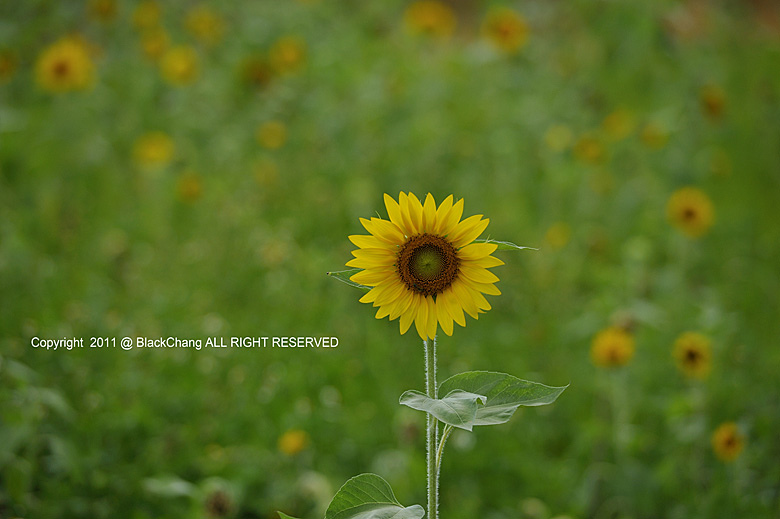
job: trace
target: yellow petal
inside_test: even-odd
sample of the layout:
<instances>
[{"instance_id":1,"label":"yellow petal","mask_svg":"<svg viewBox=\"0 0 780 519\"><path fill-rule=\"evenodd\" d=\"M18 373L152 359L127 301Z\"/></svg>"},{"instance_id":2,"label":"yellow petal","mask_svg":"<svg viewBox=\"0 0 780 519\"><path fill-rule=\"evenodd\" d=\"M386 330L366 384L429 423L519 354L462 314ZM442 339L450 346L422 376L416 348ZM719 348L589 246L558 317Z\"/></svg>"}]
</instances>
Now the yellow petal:
<instances>
[{"instance_id":1,"label":"yellow petal","mask_svg":"<svg viewBox=\"0 0 780 519\"><path fill-rule=\"evenodd\" d=\"M441 300L441 295L437 297L436 304L436 310L437 318L442 327L443 330L448 336L452 336L453 332L453 320L446 308L446 303Z\"/></svg>"},{"instance_id":2,"label":"yellow petal","mask_svg":"<svg viewBox=\"0 0 780 519\"><path fill-rule=\"evenodd\" d=\"M487 283L481 283L472 281L468 279L463 279L463 281L472 288L486 294L491 295L501 295L500 291L495 285Z\"/></svg>"},{"instance_id":3,"label":"yellow petal","mask_svg":"<svg viewBox=\"0 0 780 519\"><path fill-rule=\"evenodd\" d=\"M478 318L479 309L476 304L471 295L471 291L461 282L456 282L451 285L452 291L461 308L472 317L476 319Z\"/></svg>"},{"instance_id":4,"label":"yellow petal","mask_svg":"<svg viewBox=\"0 0 780 519\"><path fill-rule=\"evenodd\" d=\"M391 306L387 305L380 307L375 315L376 319L382 319L390 314Z\"/></svg>"},{"instance_id":5,"label":"yellow petal","mask_svg":"<svg viewBox=\"0 0 780 519\"><path fill-rule=\"evenodd\" d=\"M394 249L395 246L379 239L372 235L351 235L347 238L355 245L361 248L387 248Z\"/></svg>"},{"instance_id":6,"label":"yellow petal","mask_svg":"<svg viewBox=\"0 0 780 519\"><path fill-rule=\"evenodd\" d=\"M434 198L432 194L428 193L423 207L422 216L422 231L425 233L434 233L434 228L436 213L436 206Z\"/></svg>"},{"instance_id":7,"label":"yellow petal","mask_svg":"<svg viewBox=\"0 0 780 519\"><path fill-rule=\"evenodd\" d=\"M407 290L405 286L401 282L397 282L389 285L382 293L378 295L374 302L374 306L380 306L390 304L398 299L401 295L403 291Z\"/></svg>"},{"instance_id":8,"label":"yellow petal","mask_svg":"<svg viewBox=\"0 0 780 519\"><path fill-rule=\"evenodd\" d=\"M470 243L480 235L485 229L489 223L489 219L480 220L483 215L474 215L460 222L448 238L451 243L458 249Z\"/></svg>"},{"instance_id":9,"label":"yellow petal","mask_svg":"<svg viewBox=\"0 0 780 519\"><path fill-rule=\"evenodd\" d=\"M377 269L367 269L352 275L349 279L353 282L368 286L375 286L392 277L396 276L396 274L393 270Z\"/></svg>"},{"instance_id":10,"label":"yellow petal","mask_svg":"<svg viewBox=\"0 0 780 519\"><path fill-rule=\"evenodd\" d=\"M427 335L428 307L427 301L423 298L420 299L417 310L417 315L415 319L415 325L419 335L423 340L427 340L428 336Z\"/></svg>"},{"instance_id":11,"label":"yellow petal","mask_svg":"<svg viewBox=\"0 0 780 519\"><path fill-rule=\"evenodd\" d=\"M462 260L478 260L490 255L497 249L498 245L493 243L472 243L465 246L458 250L458 257Z\"/></svg>"},{"instance_id":12,"label":"yellow petal","mask_svg":"<svg viewBox=\"0 0 780 519\"><path fill-rule=\"evenodd\" d=\"M423 208L422 204L418 198L414 194L410 192L407 197L408 201L408 208L410 217L413 223L415 229L417 229L417 234L425 232L422 227L422 216Z\"/></svg>"},{"instance_id":13,"label":"yellow petal","mask_svg":"<svg viewBox=\"0 0 780 519\"><path fill-rule=\"evenodd\" d=\"M396 263L397 259L396 254L389 250L388 249L376 249L357 249L350 252L356 259L361 261L370 266L385 267L390 267Z\"/></svg>"},{"instance_id":14,"label":"yellow petal","mask_svg":"<svg viewBox=\"0 0 780 519\"><path fill-rule=\"evenodd\" d=\"M380 290L376 287L375 287L365 294L359 299L359 302L364 303L372 303L380 292Z\"/></svg>"},{"instance_id":15,"label":"yellow petal","mask_svg":"<svg viewBox=\"0 0 780 519\"><path fill-rule=\"evenodd\" d=\"M443 230L445 226L452 208L453 200L453 196L449 195L438 207L435 218L436 223L433 229L432 233L439 236L444 235Z\"/></svg>"},{"instance_id":16,"label":"yellow petal","mask_svg":"<svg viewBox=\"0 0 780 519\"><path fill-rule=\"evenodd\" d=\"M419 294L413 294L410 305L406 312L401 314L400 323L400 333L405 334L409 329L417 314L417 308L419 304Z\"/></svg>"},{"instance_id":17,"label":"yellow petal","mask_svg":"<svg viewBox=\"0 0 780 519\"><path fill-rule=\"evenodd\" d=\"M499 278L489 271L483 268L477 268L466 265L461 265L459 275L463 276L468 279L480 283L495 283L499 281Z\"/></svg>"},{"instance_id":18,"label":"yellow petal","mask_svg":"<svg viewBox=\"0 0 780 519\"><path fill-rule=\"evenodd\" d=\"M391 244L398 245L402 244L405 240L404 234L401 231L395 224L389 221L378 218L372 218L368 220L364 218L360 218L360 222L366 229L370 233L378 238Z\"/></svg>"},{"instance_id":19,"label":"yellow petal","mask_svg":"<svg viewBox=\"0 0 780 519\"><path fill-rule=\"evenodd\" d=\"M462 215L464 208L464 202L462 198L456 203L454 204L447 217L447 220L442 224L441 235L443 236L447 236L452 233L458 224Z\"/></svg>"},{"instance_id":20,"label":"yellow petal","mask_svg":"<svg viewBox=\"0 0 780 519\"><path fill-rule=\"evenodd\" d=\"M405 227L401 214L401 209L398 203L388 194L384 194L384 200L387 211L391 222L395 224L404 234L409 235L408 231Z\"/></svg>"},{"instance_id":21,"label":"yellow petal","mask_svg":"<svg viewBox=\"0 0 780 519\"><path fill-rule=\"evenodd\" d=\"M482 294L477 290L468 287L469 292L476 304L479 309L486 311L491 309L491 306Z\"/></svg>"},{"instance_id":22,"label":"yellow petal","mask_svg":"<svg viewBox=\"0 0 780 519\"><path fill-rule=\"evenodd\" d=\"M406 236L413 236L418 234L418 228L416 225L411 213L409 197L404 193L402 191L399 195L399 205L403 222L405 229Z\"/></svg>"},{"instance_id":23,"label":"yellow petal","mask_svg":"<svg viewBox=\"0 0 780 519\"><path fill-rule=\"evenodd\" d=\"M463 327L466 325L465 318L462 308L458 302L451 288L451 287L437 296L437 302L442 303L447 312L457 324Z\"/></svg>"},{"instance_id":24,"label":"yellow petal","mask_svg":"<svg viewBox=\"0 0 780 519\"><path fill-rule=\"evenodd\" d=\"M408 310L413 300L413 293L407 289L398 299L395 304L390 314L390 320L394 320Z\"/></svg>"},{"instance_id":25,"label":"yellow petal","mask_svg":"<svg viewBox=\"0 0 780 519\"><path fill-rule=\"evenodd\" d=\"M435 338L436 336L438 324L438 317L435 302L432 297L429 296L425 298L428 303L428 314L427 333L429 338Z\"/></svg>"},{"instance_id":26,"label":"yellow petal","mask_svg":"<svg viewBox=\"0 0 780 519\"><path fill-rule=\"evenodd\" d=\"M479 260L471 262L470 260L464 260L464 264L466 264L475 267L489 268L504 265L505 263L501 260L497 258L492 256L488 256Z\"/></svg>"}]
</instances>

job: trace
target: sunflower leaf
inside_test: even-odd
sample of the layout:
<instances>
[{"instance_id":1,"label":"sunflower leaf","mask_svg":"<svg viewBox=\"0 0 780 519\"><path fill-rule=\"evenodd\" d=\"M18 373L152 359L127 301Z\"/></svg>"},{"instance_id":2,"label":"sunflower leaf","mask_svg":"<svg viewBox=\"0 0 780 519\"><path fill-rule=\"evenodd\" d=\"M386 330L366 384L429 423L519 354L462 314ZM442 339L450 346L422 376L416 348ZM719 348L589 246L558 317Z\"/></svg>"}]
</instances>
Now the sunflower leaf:
<instances>
[{"instance_id":1,"label":"sunflower leaf","mask_svg":"<svg viewBox=\"0 0 780 519\"><path fill-rule=\"evenodd\" d=\"M473 371L458 374L444 381L439 388L439 393L450 393L458 390L474 394L485 395L486 399L485 405L477 407L474 419L469 425L491 425L504 423L508 421L519 406L538 406L552 403L569 386L559 387L553 387L534 382L523 380L504 373L500 373L484 371Z\"/></svg>"},{"instance_id":2,"label":"sunflower leaf","mask_svg":"<svg viewBox=\"0 0 780 519\"><path fill-rule=\"evenodd\" d=\"M502 251L509 250L513 251L526 249L535 250L539 249L530 247L523 246L519 246L511 242L494 240L489 238L481 239L475 240L475 242L486 243L492 243L498 245L497 251Z\"/></svg>"},{"instance_id":3,"label":"sunflower leaf","mask_svg":"<svg viewBox=\"0 0 780 519\"><path fill-rule=\"evenodd\" d=\"M418 391L410 390L401 395L398 403L430 414L442 422L456 427L471 431L478 411L479 403L484 405L486 401L486 396L457 389L455 389L440 399L434 399Z\"/></svg>"},{"instance_id":4,"label":"sunflower leaf","mask_svg":"<svg viewBox=\"0 0 780 519\"><path fill-rule=\"evenodd\" d=\"M331 502L325 514L325 519L421 519L426 513L420 505L405 507L397 501L389 484L378 475L366 473L354 477L347 481L338 491Z\"/></svg>"},{"instance_id":5,"label":"sunflower leaf","mask_svg":"<svg viewBox=\"0 0 780 519\"><path fill-rule=\"evenodd\" d=\"M341 271L335 271L327 272L327 275L332 277L346 284L351 286L362 290L367 291L371 289L371 287L364 285L360 284L350 280L350 277L357 273L361 271L362 269L355 268Z\"/></svg>"}]
</instances>

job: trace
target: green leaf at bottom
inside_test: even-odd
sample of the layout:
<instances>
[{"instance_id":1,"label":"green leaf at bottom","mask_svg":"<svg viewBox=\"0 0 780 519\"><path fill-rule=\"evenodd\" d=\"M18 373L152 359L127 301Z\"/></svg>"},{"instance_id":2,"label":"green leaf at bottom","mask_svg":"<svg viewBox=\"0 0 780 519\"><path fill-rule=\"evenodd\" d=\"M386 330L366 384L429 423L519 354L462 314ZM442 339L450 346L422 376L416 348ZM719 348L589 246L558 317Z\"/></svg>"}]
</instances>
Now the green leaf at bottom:
<instances>
[{"instance_id":1,"label":"green leaf at bottom","mask_svg":"<svg viewBox=\"0 0 780 519\"><path fill-rule=\"evenodd\" d=\"M379 476L372 474L361 474L347 481L338 491L331 502L325 514L325 519L421 519L425 514L424 509L419 505L404 507L396 499L389 484Z\"/></svg>"},{"instance_id":2,"label":"green leaf at bottom","mask_svg":"<svg viewBox=\"0 0 780 519\"><path fill-rule=\"evenodd\" d=\"M504 373L500 373L484 371L474 371L458 374L444 381L439 388L439 393L444 394L457 390L486 396L485 406L478 406L472 425L489 425L505 423L509 420L519 406L538 406L552 403L569 386L559 387L552 387L537 383L520 379Z\"/></svg>"}]
</instances>

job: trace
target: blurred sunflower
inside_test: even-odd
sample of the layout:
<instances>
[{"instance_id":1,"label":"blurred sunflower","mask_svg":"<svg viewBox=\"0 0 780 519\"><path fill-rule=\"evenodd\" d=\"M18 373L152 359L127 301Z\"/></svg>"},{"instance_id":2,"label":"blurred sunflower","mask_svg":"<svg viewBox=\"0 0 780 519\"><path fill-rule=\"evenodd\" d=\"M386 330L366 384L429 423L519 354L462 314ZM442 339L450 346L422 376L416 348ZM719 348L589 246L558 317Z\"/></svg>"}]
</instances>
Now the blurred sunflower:
<instances>
[{"instance_id":1,"label":"blurred sunflower","mask_svg":"<svg viewBox=\"0 0 780 519\"><path fill-rule=\"evenodd\" d=\"M557 250L561 249L567 245L571 236L571 228L566 222L556 222L546 231L544 239L546 243L549 244L552 249Z\"/></svg>"},{"instance_id":2,"label":"blurred sunflower","mask_svg":"<svg viewBox=\"0 0 780 519\"><path fill-rule=\"evenodd\" d=\"M404 22L407 28L412 32L416 34L421 34L439 37L450 37L454 31L456 24L456 17L451 7L444 3L436 0L420 0L412 3L408 6L404 14Z\"/></svg>"},{"instance_id":3,"label":"blurred sunflower","mask_svg":"<svg viewBox=\"0 0 780 519\"><path fill-rule=\"evenodd\" d=\"M166 166L172 160L175 150L175 146L173 140L165 133L158 131L153 131L139 137L134 144L133 157L137 165L146 168Z\"/></svg>"},{"instance_id":4,"label":"blurred sunflower","mask_svg":"<svg viewBox=\"0 0 780 519\"><path fill-rule=\"evenodd\" d=\"M563 151L569 147L573 140L573 134L569 126L561 124L557 124L550 127L544 134L544 142L549 149L555 152L559 152Z\"/></svg>"},{"instance_id":5,"label":"blurred sunflower","mask_svg":"<svg viewBox=\"0 0 780 519\"><path fill-rule=\"evenodd\" d=\"M10 80L16 71L17 61L14 55L10 51L0 50L0 85Z\"/></svg>"},{"instance_id":6,"label":"blurred sunflower","mask_svg":"<svg viewBox=\"0 0 780 519\"><path fill-rule=\"evenodd\" d=\"M196 39L205 45L215 45L221 40L225 29L225 24L223 18L216 12L204 5L199 5L191 9L187 14L185 18L185 27L189 33L193 35Z\"/></svg>"},{"instance_id":7,"label":"blurred sunflower","mask_svg":"<svg viewBox=\"0 0 780 519\"><path fill-rule=\"evenodd\" d=\"M188 46L177 46L166 51L163 55L160 64L161 72L164 79L169 83L176 86L182 86L190 84L198 78L199 72L199 61L198 56L194 49Z\"/></svg>"},{"instance_id":8,"label":"blurred sunflower","mask_svg":"<svg viewBox=\"0 0 780 519\"><path fill-rule=\"evenodd\" d=\"M602 122L602 127L605 133L614 141L619 141L624 139L630 135L634 130L635 122L633 114L625 108L619 108L607 115Z\"/></svg>"},{"instance_id":9,"label":"blurred sunflower","mask_svg":"<svg viewBox=\"0 0 780 519\"><path fill-rule=\"evenodd\" d=\"M666 145L669 139L669 132L667 128L660 123L652 121L645 124L640 133L640 139L645 146L651 149L661 149Z\"/></svg>"},{"instance_id":10,"label":"blurred sunflower","mask_svg":"<svg viewBox=\"0 0 780 519\"><path fill-rule=\"evenodd\" d=\"M133 12L132 18L133 24L137 29L144 30L153 28L159 25L161 20L162 12L160 4L155 0L143 0L137 4Z\"/></svg>"},{"instance_id":11,"label":"blurred sunflower","mask_svg":"<svg viewBox=\"0 0 780 519\"><path fill-rule=\"evenodd\" d=\"M744 435L740 432L736 423L732 422L727 422L720 425L714 432L711 439L713 449L717 457L723 461L728 462L735 460L744 448L745 440Z\"/></svg>"},{"instance_id":12,"label":"blurred sunflower","mask_svg":"<svg viewBox=\"0 0 780 519\"><path fill-rule=\"evenodd\" d=\"M666 208L667 217L671 224L688 236L692 238L700 237L707 232L714 222L714 210L710 198L702 191L693 187L684 187L674 192L669 199Z\"/></svg>"},{"instance_id":13,"label":"blurred sunflower","mask_svg":"<svg viewBox=\"0 0 780 519\"><path fill-rule=\"evenodd\" d=\"M677 363L678 368L688 377L703 379L707 376L711 368L711 354L710 339L702 334L695 332L685 332L678 337L674 344L673 355Z\"/></svg>"},{"instance_id":14,"label":"blurred sunflower","mask_svg":"<svg viewBox=\"0 0 780 519\"><path fill-rule=\"evenodd\" d=\"M141 36L141 45L145 56L153 61L157 61L170 47L170 38L167 32L160 27L156 27L144 31Z\"/></svg>"},{"instance_id":15,"label":"blurred sunflower","mask_svg":"<svg viewBox=\"0 0 780 519\"><path fill-rule=\"evenodd\" d=\"M613 326L600 331L593 339L590 354L592 362L598 367L613 368L622 366L628 363L634 355L635 343L633 336L623 328Z\"/></svg>"},{"instance_id":16,"label":"blurred sunflower","mask_svg":"<svg viewBox=\"0 0 780 519\"><path fill-rule=\"evenodd\" d=\"M246 58L241 65L240 72L241 80L246 84L253 87L261 88L267 86L272 80L274 75L274 71L269 62L266 58L260 55L253 55Z\"/></svg>"},{"instance_id":17,"label":"blurred sunflower","mask_svg":"<svg viewBox=\"0 0 780 519\"><path fill-rule=\"evenodd\" d=\"M606 150L600 139L593 134L588 133L580 137L574 145L573 150L574 155L580 160L589 164L596 165L601 164L604 160L606 156Z\"/></svg>"},{"instance_id":18,"label":"blurred sunflower","mask_svg":"<svg viewBox=\"0 0 780 519\"><path fill-rule=\"evenodd\" d=\"M719 85L709 84L701 88L700 93L700 101L703 112L709 117L714 120L720 119L725 111L726 99L726 95L724 90Z\"/></svg>"},{"instance_id":19,"label":"blurred sunflower","mask_svg":"<svg viewBox=\"0 0 780 519\"><path fill-rule=\"evenodd\" d=\"M278 441L278 447L281 452L289 456L293 456L304 450L309 445L309 436L305 431L298 429L291 429L282 434Z\"/></svg>"},{"instance_id":20,"label":"blurred sunflower","mask_svg":"<svg viewBox=\"0 0 780 519\"><path fill-rule=\"evenodd\" d=\"M60 92L89 89L94 81L94 66L86 42L77 37L65 37L53 43L40 54L36 62L36 80L41 87L52 92Z\"/></svg>"},{"instance_id":21,"label":"blurred sunflower","mask_svg":"<svg viewBox=\"0 0 780 519\"><path fill-rule=\"evenodd\" d=\"M186 171L179 176L176 183L176 192L179 199L180 200L186 203L193 203L201 197L203 190L201 178L198 174L192 171Z\"/></svg>"},{"instance_id":22,"label":"blurred sunflower","mask_svg":"<svg viewBox=\"0 0 780 519\"><path fill-rule=\"evenodd\" d=\"M502 51L510 54L518 52L527 42L529 35L529 29L526 21L520 14L509 8L500 7L492 9L487 15L482 26L482 31L485 37L495 46Z\"/></svg>"},{"instance_id":23,"label":"blurred sunflower","mask_svg":"<svg viewBox=\"0 0 780 519\"><path fill-rule=\"evenodd\" d=\"M503 265L502 261L490 255L497 249L497 245L490 243L472 243L487 227L489 220L477 215L461 220L464 204L462 199L453 204L453 196L449 196L437 207L432 195L428 194L423 205L415 195L401 192L398 202L385 193L384 199L390 220L375 218L359 220L371 235L353 235L348 237L359 249L352 251L354 258L346 264L363 270L351 276L350 280L373 288L359 300L379 308L375 316L379 320L389 315L390 321L400 317L400 333L406 333L414 320L418 334L425 340L435 337L439 323L447 335L453 335L453 321L465 327L464 311L474 318L491 307L482 294L501 295L494 283L500 280L487 268Z\"/></svg>"},{"instance_id":24,"label":"blurred sunflower","mask_svg":"<svg viewBox=\"0 0 780 519\"><path fill-rule=\"evenodd\" d=\"M109 22L116 18L118 10L116 0L89 0L87 8L89 16L102 22Z\"/></svg>"},{"instance_id":25,"label":"blurred sunflower","mask_svg":"<svg viewBox=\"0 0 780 519\"><path fill-rule=\"evenodd\" d=\"M295 36L285 36L278 39L273 45L269 51L269 60L272 67L275 71L281 74L289 74L298 70L304 63L306 56L306 45L304 41Z\"/></svg>"},{"instance_id":26,"label":"blurred sunflower","mask_svg":"<svg viewBox=\"0 0 780 519\"><path fill-rule=\"evenodd\" d=\"M276 149L280 148L286 143L287 137L287 127L283 122L276 120L270 120L260 125L256 133L256 139L264 148L271 149Z\"/></svg>"}]
</instances>

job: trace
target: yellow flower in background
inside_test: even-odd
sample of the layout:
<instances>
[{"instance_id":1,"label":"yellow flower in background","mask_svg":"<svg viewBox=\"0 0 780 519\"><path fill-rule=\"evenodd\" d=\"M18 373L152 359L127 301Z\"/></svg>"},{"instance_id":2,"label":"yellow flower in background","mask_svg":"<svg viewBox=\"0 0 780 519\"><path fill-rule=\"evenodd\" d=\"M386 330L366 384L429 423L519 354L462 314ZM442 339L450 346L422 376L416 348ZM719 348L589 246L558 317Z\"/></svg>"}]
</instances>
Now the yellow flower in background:
<instances>
[{"instance_id":1,"label":"yellow flower in background","mask_svg":"<svg viewBox=\"0 0 780 519\"><path fill-rule=\"evenodd\" d=\"M545 133L544 138L545 143L549 149L555 152L561 152L568 148L571 144L573 140L573 134L570 128L565 125L559 124L550 127Z\"/></svg>"},{"instance_id":2,"label":"yellow flower in background","mask_svg":"<svg viewBox=\"0 0 780 519\"><path fill-rule=\"evenodd\" d=\"M606 151L601 141L594 134L585 134L578 139L573 148L574 155L581 161L594 165L601 164L604 160L606 155Z\"/></svg>"},{"instance_id":3,"label":"yellow flower in background","mask_svg":"<svg viewBox=\"0 0 780 519\"><path fill-rule=\"evenodd\" d=\"M90 0L88 4L88 13L91 17L103 22L109 22L116 18L118 10L116 0Z\"/></svg>"},{"instance_id":4,"label":"yellow flower in background","mask_svg":"<svg viewBox=\"0 0 780 519\"><path fill-rule=\"evenodd\" d=\"M552 249L558 250L566 246L570 240L571 232L570 226L564 222L557 222L550 227L545 234L545 242L549 244Z\"/></svg>"},{"instance_id":5,"label":"yellow flower in background","mask_svg":"<svg viewBox=\"0 0 780 519\"><path fill-rule=\"evenodd\" d=\"M256 133L256 139L264 148L271 149L276 149L280 148L286 143L287 137L287 127L283 122L276 120L272 120L261 124Z\"/></svg>"},{"instance_id":6,"label":"yellow flower in background","mask_svg":"<svg viewBox=\"0 0 780 519\"><path fill-rule=\"evenodd\" d=\"M196 172L188 171L181 174L177 180L176 185L176 191L178 198L184 202L190 203L195 201L201 197L203 190L201 178Z\"/></svg>"},{"instance_id":7,"label":"yellow flower in background","mask_svg":"<svg viewBox=\"0 0 780 519\"><path fill-rule=\"evenodd\" d=\"M714 221L714 209L710 199L702 190L692 187L684 187L674 192L668 200L666 208L667 217L672 225L691 238L696 238L705 234L710 228Z\"/></svg>"},{"instance_id":8,"label":"yellow flower in background","mask_svg":"<svg viewBox=\"0 0 780 519\"><path fill-rule=\"evenodd\" d=\"M601 331L593 338L590 353L592 362L598 367L613 368L622 366L628 363L634 355L635 347L635 342L633 336L628 332L622 328L612 326Z\"/></svg>"},{"instance_id":9,"label":"yellow flower in background","mask_svg":"<svg viewBox=\"0 0 780 519\"><path fill-rule=\"evenodd\" d=\"M740 432L736 423L732 422L727 422L720 425L714 432L711 439L713 449L717 457L723 461L728 462L735 460L743 450L745 443L744 435Z\"/></svg>"},{"instance_id":10,"label":"yellow flower in background","mask_svg":"<svg viewBox=\"0 0 780 519\"><path fill-rule=\"evenodd\" d=\"M158 26L161 20L162 12L160 4L154 0L143 0L136 5L132 15L133 24L137 29L144 30L150 29Z\"/></svg>"},{"instance_id":11,"label":"yellow flower in background","mask_svg":"<svg viewBox=\"0 0 780 519\"><path fill-rule=\"evenodd\" d=\"M524 18L518 13L512 9L500 7L492 9L487 15L483 24L482 31L484 35L491 43L504 52L509 53L517 53L526 43L529 36L529 28Z\"/></svg>"},{"instance_id":12,"label":"yellow flower in background","mask_svg":"<svg viewBox=\"0 0 780 519\"><path fill-rule=\"evenodd\" d=\"M617 141L623 140L633 132L635 127L635 120L633 114L629 111L623 108L619 108L606 116L602 123L602 127L604 131L612 140Z\"/></svg>"},{"instance_id":13,"label":"yellow flower in background","mask_svg":"<svg viewBox=\"0 0 780 519\"><path fill-rule=\"evenodd\" d=\"M479 314L492 308L482 294L501 295L494 283L500 280L487 269L504 263L491 255L498 247L493 243L473 243L487 227L489 220L477 215L461 220L464 204L462 199L455 203L451 194L437 207L432 195L428 194L423 205L413 193L408 194L401 192L397 201L385 193L384 200L390 220L375 218L359 220L371 235L353 235L348 237L359 249L352 251L354 257L346 266L363 269L350 277L352 281L373 288L359 300L377 307L376 319L388 317L392 320L400 317L400 333L405 334L414 321L418 333L424 340L435 337L439 324L447 335L453 335L453 321L463 327L466 323L463 310L476 320Z\"/></svg>"},{"instance_id":14,"label":"yellow flower in background","mask_svg":"<svg viewBox=\"0 0 780 519\"><path fill-rule=\"evenodd\" d=\"M269 62L265 57L258 55L254 55L245 59L241 65L240 74L243 82L253 87L262 88L268 85L274 77L274 71Z\"/></svg>"},{"instance_id":15,"label":"yellow flower in background","mask_svg":"<svg viewBox=\"0 0 780 519\"><path fill-rule=\"evenodd\" d=\"M305 431L298 429L291 429L282 434L282 435L278 440L278 447L281 452L289 456L293 456L304 450L309 445L309 436Z\"/></svg>"},{"instance_id":16,"label":"yellow flower in background","mask_svg":"<svg viewBox=\"0 0 780 519\"><path fill-rule=\"evenodd\" d=\"M304 41L295 36L284 36L275 42L269 51L269 60L271 65L278 73L285 74L296 72L303 64L306 56L306 45Z\"/></svg>"},{"instance_id":17,"label":"yellow flower in background","mask_svg":"<svg viewBox=\"0 0 780 519\"><path fill-rule=\"evenodd\" d=\"M17 61L15 57L10 51L0 50L0 85L10 80L16 71Z\"/></svg>"},{"instance_id":18,"label":"yellow flower in background","mask_svg":"<svg viewBox=\"0 0 780 519\"><path fill-rule=\"evenodd\" d=\"M719 85L709 84L701 88L700 93L700 101L703 112L712 119L720 119L725 111L726 99L726 93Z\"/></svg>"},{"instance_id":19,"label":"yellow flower in background","mask_svg":"<svg viewBox=\"0 0 780 519\"><path fill-rule=\"evenodd\" d=\"M184 86L192 83L199 77L199 59L197 54L194 49L188 46L178 46L170 49L165 52L162 57L160 63L161 72L164 79L169 83L176 86Z\"/></svg>"},{"instance_id":20,"label":"yellow flower in background","mask_svg":"<svg viewBox=\"0 0 780 519\"><path fill-rule=\"evenodd\" d=\"M678 337L674 344L673 355L676 361L678 367L686 376L694 378L703 379L709 374L711 367L711 344L710 339L701 333L693 332L685 332Z\"/></svg>"},{"instance_id":21,"label":"yellow flower in background","mask_svg":"<svg viewBox=\"0 0 780 519\"><path fill-rule=\"evenodd\" d=\"M143 31L141 38L141 46L146 57L154 61L156 61L161 58L164 53L169 49L170 43L170 38L167 32L163 29L158 27Z\"/></svg>"},{"instance_id":22,"label":"yellow flower in background","mask_svg":"<svg viewBox=\"0 0 780 519\"><path fill-rule=\"evenodd\" d=\"M420 0L410 4L407 8L404 14L404 21L406 25L413 33L420 34L424 34L439 37L450 37L454 31L456 24L456 18L452 8L442 2L435 0Z\"/></svg>"},{"instance_id":23,"label":"yellow flower in background","mask_svg":"<svg viewBox=\"0 0 780 519\"><path fill-rule=\"evenodd\" d=\"M192 8L187 14L185 20L185 26L189 33L193 35L197 40L206 45L213 45L219 42L222 38L225 28L225 24L223 18L217 13L208 7L203 5Z\"/></svg>"},{"instance_id":24,"label":"yellow flower in background","mask_svg":"<svg viewBox=\"0 0 780 519\"><path fill-rule=\"evenodd\" d=\"M641 129L640 138L643 143L646 146L651 149L661 149L666 145L669 139L669 132L667 128L659 123L650 121Z\"/></svg>"},{"instance_id":25,"label":"yellow flower in background","mask_svg":"<svg viewBox=\"0 0 780 519\"><path fill-rule=\"evenodd\" d=\"M43 88L52 92L60 92L89 89L94 81L94 66L86 42L77 37L66 37L57 41L44 50L37 59L35 70L37 83Z\"/></svg>"},{"instance_id":26,"label":"yellow flower in background","mask_svg":"<svg viewBox=\"0 0 780 519\"><path fill-rule=\"evenodd\" d=\"M133 153L134 160L139 166L147 168L154 167L162 167L170 163L173 157L175 150L175 146L173 140L165 133L158 131L152 131L138 138L135 143Z\"/></svg>"}]
</instances>

